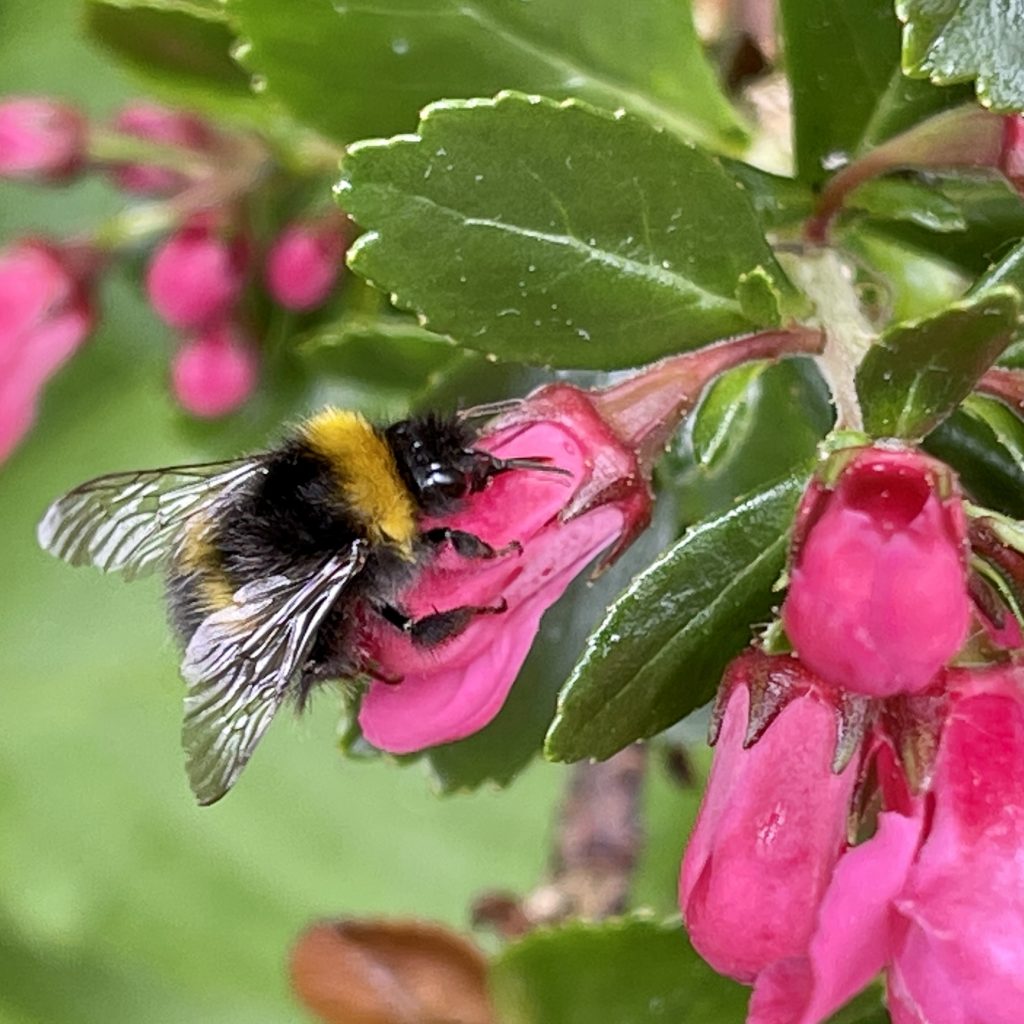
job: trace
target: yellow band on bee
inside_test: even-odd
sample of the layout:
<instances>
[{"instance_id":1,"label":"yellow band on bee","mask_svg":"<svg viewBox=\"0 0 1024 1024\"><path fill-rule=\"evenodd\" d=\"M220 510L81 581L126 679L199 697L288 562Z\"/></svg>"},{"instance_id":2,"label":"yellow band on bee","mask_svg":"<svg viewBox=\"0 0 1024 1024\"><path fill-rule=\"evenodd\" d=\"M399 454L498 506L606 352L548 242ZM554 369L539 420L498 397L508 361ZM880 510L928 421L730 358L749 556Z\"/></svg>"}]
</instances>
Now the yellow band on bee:
<instances>
[{"instance_id":1,"label":"yellow band on bee","mask_svg":"<svg viewBox=\"0 0 1024 1024\"><path fill-rule=\"evenodd\" d=\"M331 465L335 478L348 506L361 521L372 541L392 541L409 555L416 530L415 504L398 472L393 453L383 438L361 414L347 410L327 409L312 418L304 425L302 432L307 443Z\"/></svg>"}]
</instances>

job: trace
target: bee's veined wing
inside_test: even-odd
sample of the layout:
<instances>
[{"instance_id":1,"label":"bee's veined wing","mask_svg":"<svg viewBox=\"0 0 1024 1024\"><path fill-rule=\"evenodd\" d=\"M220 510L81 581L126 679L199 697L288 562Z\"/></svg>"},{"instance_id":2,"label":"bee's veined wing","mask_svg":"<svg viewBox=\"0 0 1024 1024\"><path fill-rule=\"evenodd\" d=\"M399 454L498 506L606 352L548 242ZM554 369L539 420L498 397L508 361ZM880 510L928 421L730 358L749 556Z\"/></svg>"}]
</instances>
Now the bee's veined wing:
<instances>
[{"instance_id":1,"label":"bee's veined wing","mask_svg":"<svg viewBox=\"0 0 1024 1024\"><path fill-rule=\"evenodd\" d=\"M179 539L183 527L190 518L206 510L262 469L259 457L236 461L111 474L86 482L52 503L36 530L40 547L73 565L91 564L107 572L121 572L130 580L160 567Z\"/></svg>"},{"instance_id":2,"label":"bee's veined wing","mask_svg":"<svg viewBox=\"0 0 1024 1024\"><path fill-rule=\"evenodd\" d=\"M182 735L190 784L199 803L207 806L222 797L234 784L302 668L323 618L366 560L366 544L357 540L347 550L324 561L314 573L295 580L279 574L244 586L234 594L233 604L206 617L190 639L181 670L188 686Z\"/></svg>"}]
</instances>

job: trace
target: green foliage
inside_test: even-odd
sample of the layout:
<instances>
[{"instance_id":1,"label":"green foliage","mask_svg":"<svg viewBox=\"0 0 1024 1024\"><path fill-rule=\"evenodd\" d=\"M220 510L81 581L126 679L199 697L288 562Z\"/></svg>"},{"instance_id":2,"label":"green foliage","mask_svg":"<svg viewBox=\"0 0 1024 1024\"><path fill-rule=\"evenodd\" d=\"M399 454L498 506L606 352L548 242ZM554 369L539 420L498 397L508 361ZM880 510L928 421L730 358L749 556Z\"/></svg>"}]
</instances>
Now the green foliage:
<instances>
[{"instance_id":1,"label":"green foliage","mask_svg":"<svg viewBox=\"0 0 1024 1024\"><path fill-rule=\"evenodd\" d=\"M490 981L502 1024L593 1024L598 1021L633 1024L664 1021L676 1024L706 1024L711 1021L741 1021L749 993L746 989L714 973L692 949L680 925L643 919L629 919L592 925L578 924L532 934L509 948L496 960Z\"/></svg>"},{"instance_id":2,"label":"green foliage","mask_svg":"<svg viewBox=\"0 0 1024 1024\"><path fill-rule=\"evenodd\" d=\"M751 624L767 619L774 601L772 587L783 568L789 525L806 477L795 476L746 499L727 512L696 525L637 578L609 609L560 696L558 714L547 739L547 753L555 760L573 761L588 757L607 758L633 741L654 735L712 699L725 665L751 638Z\"/></svg>"},{"instance_id":3,"label":"green foliage","mask_svg":"<svg viewBox=\"0 0 1024 1024\"><path fill-rule=\"evenodd\" d=\"M1020 311L1020 294L1011 287L996 287L958 303L924 320L897 325L885 332L867 355L857 373L857 388L863 409L865 428L874 435L920 439L955 410L1012 340Z\"/></svg>"},{"instance_id":4,"label":"green foliage","mask_svg":"<svg viewBox=\"0 0 1024 1024\"><path fill-rule=\"evenodd\" d=\"M627 7L612 0L591 0L584 15L572 0L525 4L486 0L457 3L453 0L364 0L358 4L317 0L229 0L229 10L242 35L245 63L301 121L342 142L414 129L420 108L440 98L469 98L511 89L565 98L573 95L611 109L623 107L677 133L726 150L739 150L747 136L740 118L722 94L694 32L688 0L655 0Z\"/></svg>"},{"instance_id":5,"label":"green foliage","mask_svg":"<svg viewBox=\"0 0 1024 1024\"><path fill-rule=\"evenodd\" d=\"M907 75L927 78L938 84L975 80L978 97L985 106L1001 111L1024 110L1024 77L1020 57L1024 49L1024 12L1016 1L992 3L987 0L896 0L896 11L904 24L902 66Z\"/></svg>"},{"instance_id":6,"label":"green foliage","mask_svg":"<svg viewBox=\"0 0 1024 1024\"><path fill-rule=\"evenodd\" d=\"M902 130L931 113L962 100L961 93L907 80L899 72L899 31L891 0L781 0L780 7L789 77L793 92L795 151L799 178L816 184L864 148Z\"/></svg>"},{"instance_id":7,"label":"green foliage","mask_svg":"<svg viewBox=\"0 0 1024 1024\"><path fill-rule=\"evenodd\" d=\"M416 311L428 327L498 358L597 369L635 365L718 338L779 322L777 292L792 304L793 292L764 240L750 205L714 158L633 117L607 114L584 106L505 94L495 100L436 104L425 113L417 136L353 146L346 160L338 197L366 232L350 253L350 266L393 295L398 305Z\"/></svg>"}]
</instances>

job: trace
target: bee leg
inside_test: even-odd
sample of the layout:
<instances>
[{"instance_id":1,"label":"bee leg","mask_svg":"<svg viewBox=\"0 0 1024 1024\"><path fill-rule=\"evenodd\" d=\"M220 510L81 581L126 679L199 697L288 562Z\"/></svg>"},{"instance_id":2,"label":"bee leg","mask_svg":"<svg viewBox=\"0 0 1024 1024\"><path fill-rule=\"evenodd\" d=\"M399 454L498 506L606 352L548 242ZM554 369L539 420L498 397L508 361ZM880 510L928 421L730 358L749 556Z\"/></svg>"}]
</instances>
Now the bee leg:
<instances>
[{"instance_id":1,"label":"bee leg","mask_svg":"<svg viewBox=\"0 0 1024 1024\"><path fill-rule=\"evenodd\" d=\"M370 676L374 680L390 686L400 684L403 680L404 676L389 671L372 659L366 659L360 664L359 672Z\"/></svg>"},{"instance_id":2,"label":"bee leg","mask_svg":"<svg viewBox=\"0 0 1024 1024\"><path fill-rule=\"evenodd\" d=\"M378 607L378 611L384 619L410 636L415 645L426 647L435 646L457 636L466 629L475 616L486 614L501 614L507 610L507 603L503 597L496 606L480 606L466 605L414 619L407 616L394 606L386 605Z\"/></svg>"},{"instance_id":3,"label":"bee leg","mask_svg":"<svg viewBox=\"0 0 1024 1024\"><path fill-rule=\"evenodd\" d=\"M477 615L503 614L507 609L507 603L503 597L497 606L462 606L433 614L411 621L406 629L415 645L425 647L436 646L461 634Z\"/></svg>"},{"instance_id":4,"label":"bee leg","mask_svg":"<svg viewBox=\"0 0 1024 1024\"><path fill-rule=\"evenodd\" d=\"M429 543L441 545L446 541L450 542L456 553L467 559L492 559L514 553L518 555L522 554L522 545L516 539L500 548L494 547L475 534L465 531L443 527L439 527L424 532L422 538Z\"/></svg>"}]
</instances>

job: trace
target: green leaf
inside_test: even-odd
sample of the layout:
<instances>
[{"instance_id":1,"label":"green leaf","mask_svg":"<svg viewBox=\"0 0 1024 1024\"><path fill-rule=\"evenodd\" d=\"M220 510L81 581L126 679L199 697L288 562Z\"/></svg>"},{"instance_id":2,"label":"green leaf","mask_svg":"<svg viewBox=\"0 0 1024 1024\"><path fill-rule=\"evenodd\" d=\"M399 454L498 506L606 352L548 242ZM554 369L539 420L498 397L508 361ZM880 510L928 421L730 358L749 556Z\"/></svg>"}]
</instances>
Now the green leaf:
<instances>
[{"instance_id":1,"label":"green leaf","mask_svg":"<svg viewBox=\"0 0 1024 1024\"><path fill-rule=\"evenodd\" d=\"M834 164L844 162L854 152L881 96L885 93L898 60L898 29L890 0L833 0L829 4L816 0L781 0L780 5L788 72L793 92L795 154L800 178L814 182L822 180Z\"/></svg>"},{"instance_id":2,"label":"green leaf","mask_svg":"<svg viewBox=\"0 0 1024 1024\"><path fill-rule=\"evenodd\" d=\"M772 296L777 291L793 309L798 299L764 239L747 197L713 157L634 117L607 114L579 104L504 93L495 99L435 104L425 112L418 136L356 144L346 159L339 191L345 208L367 231L349 252L350 266L393 296L399 306L418 312L425 327L500 358L559 366L607 369L636 365L722 337L777 323L781 315Z\"/></svg>"},{"instance_id":3,"label":"green leaf","mask_svg":"<svg viewBox=\"0 0 1024 1024\"><path fill-rule=\"evenodd\" d=\"M535 933L507 948L493 963L490 986L502 1024L645 1024L664 1021L674 1024L738 1024L744 1017L749 990L714 972L693 949L679 924L627 918L594 924L578 923Z\"/></svg>"},{"instance_id":4,"label":"green leaf","mask_svg":"<svg viewBox=\"0 0 1024 1024\"><path fill-rule=\"evenodd\" d=\"M693 448L698 465L707 466L715 464L738 438L746 433L753 416L752 392L759 378L770 364L765 362L754 362L736 368L724 374L715 381L701 402L692 419L691 435Z\"/></svg>"},{"instance_id":5,"label":"green leaf","mask_svg":"<svg viewBox=\"0 0 1024 1024\"><path fill-rule=\"evenodd\" d=\"M795 152L799 178L813 184L820 183L828 174L857 153L942 108L961 101L959 93L904 79L899 71L899 26L890 0L781 0L780 6L788 73L793 93Z\"/></svg>"},{"instance_id":6,"label":"green leaf","mask_svg":"<svg viewBox=\"0 0 1024 1024\"><path fill-rule=\"evenodd\" d=\"M867 354L857 373L857 389L864 415L865 429L877 436L922 437L953 412L1012 339L1019 315L1020 295L1014 288L1001 286L954 304L927 318L896 325L885 332Z\"/></svg>"},{"instance_id":7,"label":"green leaf","mask_svg":"<svg viewBox=\"0 0 1024 1024\"><path fill-rule=\"evenodd\" d=\"M720 156L720 163L745 189L761 223L766 230L774 231L799 225L814 211L814 195L805 184L794 179L770 173L745 162Z\"/></svg>"},{"instance_id":8,"label":"green leaf","mask_svg":"<svg viewBox=\"0 0 1024 1024\"><path fill-rule=\"evenodd\" d=\"M86 0L85 19L87 32L120 59L162 97L213 114L227 114L254 107L257 101L251 93L249 78L229 55L235 38L219 4L198 2L162 2L155 0L131 3L114 0Z\"/></svg>"},{"instance_id":9,"label":"green leaf","mask_svg":"<svg viewBox=\"0 0 1024 1024\"><path fill-rule=\"evenodd\" d=\"M283 101L300 120L341 142L413 129L419 109L434 100L489 95L506 88L564 98L576 96L612 109L623 107L677 133L725 150L738 151L746 141L746 129L722 93L694 31L688 0L652 0L640 5L624 5L613 0L591 0L583 8L572 0L546 0L542 3L510 3L505 0L369 0L351 3L322 0L230 0L230 11L244 38L245 64L267 82L269 92Z\"/></svg>"},{"instance_id":10,"label":"green leaf","mask_svg":"<svg viewBox=\"0 0 1024 1024\"><path fill-rule=\"evenodd\" d=\"M979 503L1016 518L1024 518L1024 466L1013 452L1000 441L991 426L965 409L960 409L924 439L924 447L931 453L954 468L968 492Z\"/></svg>"},{"instance_id":11,"label":"green leaf","mask_svg":"<svg viewBox=\"0 0 1024 1024\"><path fill-rule=\"evenodd\" d=\"M547 740L547 754L554 760L573 761L588 757L607 758L633 741L654 735L712 699L725 665L750 640L752 624L769 616L773 602L772 587L784 566L788 529L806 478L795 476L748 498L725 513L696 525L635 580L610 608L562 692L556 719Z\"/></svg>"},{"instance_id":12,"label":"green leaf","mask_svg":"<svg viewBox=\"0 0 1024 1024\"><path fill-rule=\"evenodd\" d=\"M964 410L971 416L989 427L1000 445L1018 465L1024 467L1024 423L1017 414L1001 401L975 394L968 397L963 404Z\"/></svg>"},{"instance_id":13,"label":"green leaf","mask_svg":"<svg viewBox=\"0 0 1024 1024\"><path fill-rule=\"evenodd\" d=\"M1024 65L1021 60L1024 49L1024 10L1016 0L896 0L898 18L904 23L902 64L905 74L943 84L974 80L979 99L988 108L1008 112L1024 109Z\"/></svg>"},{"instance_id":14,"label":"green leaf","mask_svg":"<svg viewBox=\"0 0 1024 1024\"><path fill-rule=\"evenodd\" d=\"M850 195L845 208L857 209L879 219L905 221L916 224L928 230L938 232L961 232L967 230L967 222L959 206L937 189L915 180L891 178L870 180L858 188Z\"/></svg>"}]
</instances>

